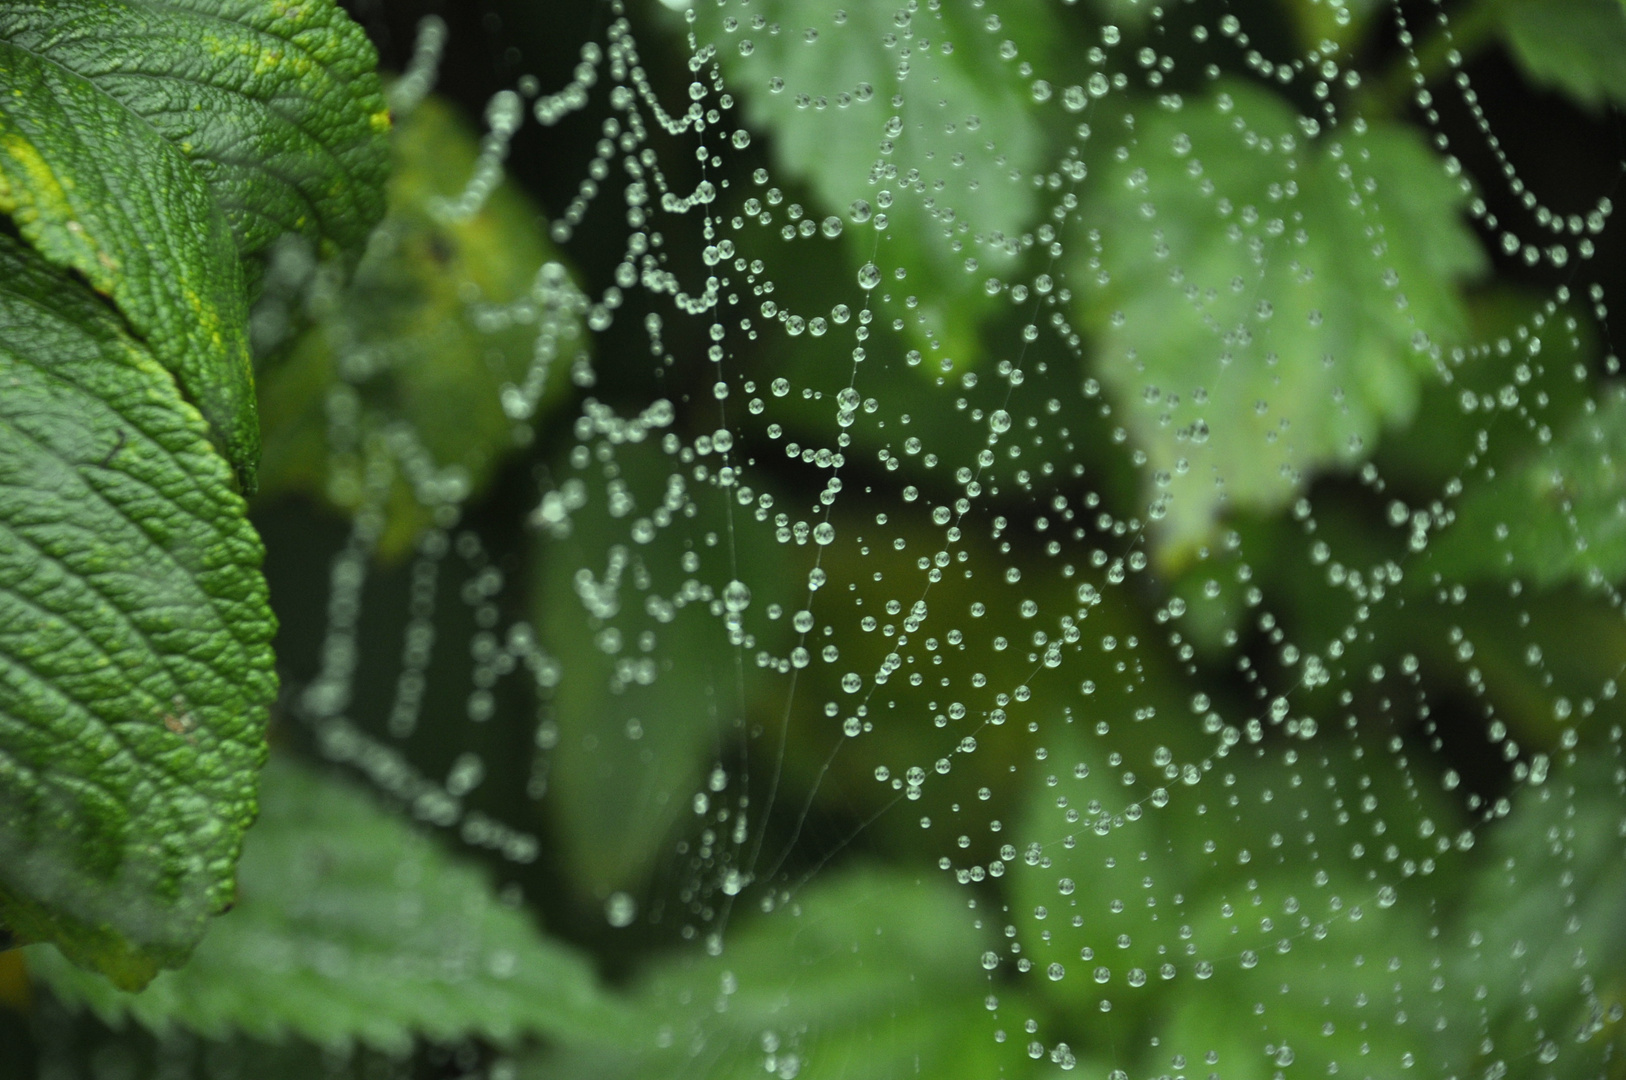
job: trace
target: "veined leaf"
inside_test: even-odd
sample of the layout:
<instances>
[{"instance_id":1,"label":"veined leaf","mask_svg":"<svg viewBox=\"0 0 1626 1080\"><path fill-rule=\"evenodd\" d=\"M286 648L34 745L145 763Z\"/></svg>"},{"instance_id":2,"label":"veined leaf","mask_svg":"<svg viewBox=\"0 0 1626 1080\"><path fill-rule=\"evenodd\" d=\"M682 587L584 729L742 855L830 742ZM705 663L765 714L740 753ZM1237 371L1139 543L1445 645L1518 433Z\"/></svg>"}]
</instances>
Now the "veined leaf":
<instances>
[{"instance_id":1,"label":"veined leaf","mask_svg":"<svg viewBox=\"0 0 1626 1080\"><path fill-rule=\"evenodd\" d=\"M24 940L54 942L73 960L104 972L122 985L139 987L161 966L181 964L204 931L208 918L229 905L242 834L255 816L256 772L264 754L264 722L276 685L270 641L275 628L259 567L263 551L198 414L180 398L172 378L90 292L13 241L0 235L0 921Z\"/></svg>"},{"instance_id":2,"label":"veined leaf","mask_svg":"<svg viewBox=\"0 0 1626 1080\"><path fill-rule=\"evenodd\" d=\"M374 56L357 28L328 0L292 8L250 0L195 0L181 4L54 2L8 4L0 14L0 59L13 92L0 100L0 212L11 215L24 238L54 264L74 270L114 304L214 427L218 441L250 491L259 450L243 264L283 232L296 232L341 246L357 244L381 212L387 117L376 77L365 74Z\"/></svg>"},{"instance_id":3,"label":"veined leaf","mask_svg":"<svg viewBox=\"0 0 1626 1080\"><path fill-rule=\"evenodd\" d=\"M78 272L100 294L111 298L137 335L174 375L217 432L222 448L249 486L258 452L258 425L246 328L247 306L240 260L228 226L202 179L179 149L164 140L145 120L102 93L86 79L7 40L0 40L0 60L15 90L0 98L0 213L10 213L24 239L54 265Z\"/></svg>"},{"instance_id":4,"label":"veined leaf","mask_svg":"<svg viewBox=\"0 0 1626 1080\"><path fill-rule=\"evenodd\" d=\"M1178 553L1203 543L1224 507L1274 510L1296 496L1314 471L1362 461L1384 426L1410 418L1437 341L1463 332L1467 317L1454 285L1484 268L1484 254L1457 214L1463 193L1414 134L1390 125L1309 139L1290 106L1266 91L1235 83L1227 91L1136 124L1134 153L1103 169L1088 219L1099 231L1114 273L1078 291L1084 320L1098 335L1096 370L1126 411L1124 423L1148 456L1159 485L1149 494L1165 552Z\"/></svg>"},{"instance_id":5,"label":"veined leaf","mask_svg":"<svg viewBox=\"0 0 1626 1080\"><path fill-rule=\"evenodd\" d=\"M127 1016L160 1033L179 1028L216 1039L241 1034L273 1042L295 1035L338 1050L361 1044L391 1053L409 1050L416 1034L445 1041L474 1035L506 1043L528 1034L546 1034L562 1041L616 1038L618 1015L599 992L587 961L539 934L526 913L499 902L484 874L445 855L435 842L346 782L328 778L290 759L274 757L264 771L261 820L249 838L240 867L240 904L218 922L184 970L163 973L140 995L121 993L39 949L28 952L31 971L60 997L89 1006L111 1024Z\"/></svg>"},{"instance_id":6,"label":"veined leaf","mask_svg":"<svg viewBox=\"0 0 1626 1080\"><path fill-rule=\"evenodd\" d=\"M359 248L384 210L383 184L388 168L389 115L376 71L377 55L361 30L333 0L286 4L249 0L19 0L0 9L0 39L89 81L99 93L145 121L182 153L208 184L245 258L256 259L271 243L292 232L320 244L324 257Z\"/></svg>"}]
</instances>

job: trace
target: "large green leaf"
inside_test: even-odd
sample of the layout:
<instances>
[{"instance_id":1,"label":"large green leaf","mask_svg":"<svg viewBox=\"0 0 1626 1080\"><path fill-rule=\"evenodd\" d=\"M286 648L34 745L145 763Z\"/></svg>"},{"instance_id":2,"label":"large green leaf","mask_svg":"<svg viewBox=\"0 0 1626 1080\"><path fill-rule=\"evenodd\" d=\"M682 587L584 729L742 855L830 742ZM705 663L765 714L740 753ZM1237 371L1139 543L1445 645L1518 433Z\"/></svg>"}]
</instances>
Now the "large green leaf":
<instances>
[{"instance_id":1,"label":"large green leaf","mask_svg":"<svg viewBox=\"0 0 1626 1080\"><path fill-rule=\"evenodd\" d=\"M0 59L13 92L0 100L0 213L10 214L23 237L55 265L73 269L114 304L211 422L221 445L249 489L258 455L258 430L248 338L243 255L254 255L286 230L354 245L379 215L387 117L375 77L364 74L374 57L359 32L329 0L295 7L245 0L196 0L188 5L98 2L8 3L0 14Z\"/></svg>"},{"instance_id":2,"label":"large green leaf","mask_svg":"<svg viewBox=\"0 0 1626 1080\"><path fill-rule=\"evenodd\" d=\"M202 179L181 153L140 117L104 95L87 80L8 41L0 40L0 61L18 92L0 98L0 213L10 213L22 235L52 263L79 272L101 295L110 296L136 333L172 372L218 432L223 450L248 480L258 456L258 426L246 329L247 307L241 265L228 225Z\"/></svg>"},{"instance_id":3,"label":"large green leaf","mask_svg":"<svg viewBox=\"0 0 1626 1080\"><path fill-rule=\"evenodd\" d=\"M111 1023L127 1015L161 1033L178 1027L214 1039L240 1034L277 1042L291 1035L341 1050L357 1043L388 1052L405 1052L417 1035L444 1041L473 1035L507 1043L532 1033L567 1041L616 1038L619 1016L600 995L588 962L539 934L528 914L497 899L485 874L446 855L436 843L356 789L283 757L274 757L265 769L261 820L250 837L240 866L241 904L213 930L183 970L161 974L141 995L121 993L43 951L30 951L30 970L60 997L88 1005Z\"/></svg>"},{"instance_id":4,"label":"large green leaf","mask_svg":"<svg viewBox=\"0 0 1626 1080\"><path fill-rule=\"evenodd\" d=\"M361 30L333 0L288 4L249 0L17 0L0 9L0 38L90 82L99 93L140 118L179 150L207 182L245 258L255 258L284 235L297 234L321 245L324 256L359 248L383 212L390 121L376 69L377 55Z\"/></svg>"},{"instance_id":5,"label":"large green leaf","mask_svg":"<svg viewBox=\"0 0 1626 1080\"><path fill-rule=\"evenodd\" d=\"M1515 58L1535 83L1560 89L1591 109L1626 105L1626 7L1617 0L1498 0L1496 7L1502 32Z\"/></svg>"},{"instance_id":6,"label":"large green leaf","mask_svg":"<svg viewBox=\"0 0 1626 1080\"><path fill-rule=\"evenodd\" d=\"M1274 510L1293 499L1316 470L1363 461L1383 427L1410 417L1435 345L1463 331L1466 316L1455 285L1484 267L1484 255L1457 213L1463 193L1414 133L1376 123L1362 134L1346 128L1311 141L1288 103L1267 92L1238 83L1176 111L1149 112L1137 120L1131 154L1102 171L1087 221L1101 232L1102 259L1115 269L1077 288L1084 321L1098 335L1097 371L1120 403L1122 422L1149 457L1150 497L1165 551L1178 554L1203 542L1224 508Z\"/></svg>"},{"instance_id":7,"label":"large green leaf","mask_svg":"<svg viewBox=\"0 0 1626 1080\"><path fill-rule=\"evenodd\" d=\"M264 722L276 685L269 642L275 629L259 567L263 551L196 412L182 401L171 378L96 297L10 239L0 236L0 763L0 920L25 940L54 942L73 959L103 971L124 985L141 985L162 965L178 965L233 896L232 868L255 809L255 775L264 753Z\"/></svg>"}]
</instances>

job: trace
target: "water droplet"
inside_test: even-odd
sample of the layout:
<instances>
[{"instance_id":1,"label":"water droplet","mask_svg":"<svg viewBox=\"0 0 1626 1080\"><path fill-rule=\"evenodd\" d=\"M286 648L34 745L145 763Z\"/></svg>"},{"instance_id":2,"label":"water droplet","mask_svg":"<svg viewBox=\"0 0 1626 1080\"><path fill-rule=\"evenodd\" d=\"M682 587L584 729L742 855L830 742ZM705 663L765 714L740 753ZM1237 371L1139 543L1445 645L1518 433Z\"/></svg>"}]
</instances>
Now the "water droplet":
<instances>
[{"instance_id":1,"label":"water droplet","mask_svg":"<svg viewBox=\"0 0 1626 1080\"><path fill-rule=\"evenodd\" d=\"M730 581L723 591L723 598L725 607L728 611L736 613L744 611L749 605L751 601L751 591L742 581L735 579Z\"/></svg>"},{"instance_id":2,"label":"water droplet","mask_svg":"<svg viewBox=\"0 0 1626 1080\"><path fill-rule=\"evenodd\" d=\"M832 215L824 219L821 226L821 231L826 238L836 238L843 232L843 224L841 220L838 216Z\"/></svg>"},{"instance_id":3,"label":"water droplet","mask_svg":"<svg viewBox=\"0 0 1626 1080\"><path fill-rule=\"evenodd\" d=\"M856 223L863 223L868 221L873 213L870 203L862 199L853 201L849 208L849 215Z\"/></svg>"},{"instance_id":4,"label":"water droplet","mask_svg":"<svg viewBox=\"0 0 1626 1080\"><path fill-rule=\"evenodd\" d=\"M859 286L867 291L876 287L882 278L879 268L872 262L866 262L859 270L857 276Z\"/></svg>"},{"instance_id":5,"label":"water droplet","mask_svg":"<svg viewBox=\"0 0 1626 1080\"><path fill-rule=\"evenodd\" d=\"M610 926L617 928L624 928L632 924L637 914L637 903L627 892L618 891L611 894L605 903L605 917Z\"/></svg>"}]
</instances>

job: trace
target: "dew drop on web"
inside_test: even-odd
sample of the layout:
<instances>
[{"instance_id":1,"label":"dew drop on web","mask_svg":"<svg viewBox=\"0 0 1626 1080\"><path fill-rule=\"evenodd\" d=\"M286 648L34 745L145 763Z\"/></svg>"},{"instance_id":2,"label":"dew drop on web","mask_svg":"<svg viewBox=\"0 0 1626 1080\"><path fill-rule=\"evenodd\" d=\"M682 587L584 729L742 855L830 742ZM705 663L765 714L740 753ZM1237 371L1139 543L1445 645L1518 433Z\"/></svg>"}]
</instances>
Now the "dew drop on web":
<instances>
[{"instance_id":1,"label":"dew drop on web","mask_svg":"<svg viewBox=\"0 0 1626 1080\"><path fill-rule=\"evenodd\" d=\"M659 940L628 963L660 999L626 1074L754 1069L788 1079L895 1037L934 1075L959 1076L950 1044L1017 1076L1034 1064L1112 1077L1266 1070L1479 1075L1515 1060L1567 1075L1602 1075L1619 1056L1618 949L1607 899L1587 883L1620 877L1622 792L1617 464L1626 448L1599 256L1615 212L1607 195L1565 187L1563 212L1478 96L1479 68L1440 43L1456 13L1335 4L1314 34L1274 13L1128 4L1010 10L942 3L884 9L814 3L622 13L565 69L493 98L466 183L430 208L448 221L482 212L533 117L571 180L548 212L558 249L501 299L471 271L448 291L503 374L492 396L526 507L524 554L486 550L488 484L439 459L432 424L378 412L404 354L352 334L325 406L326 495L349 512L352 535L333 562L318 671L296 697L317 744L473 847L562 878L591 949L606 924ZM421 507L427 526L394 573L373 563L393 501ZM455 699L447 762L415 757L440 686ZM361 656L392 675L373 730L355 693ZM450 762L517 723L524 763L484 751L459 773ZM886 1002L874 1025L821 1004L823 979L835 996ZM503 783L522 793L505 825L472 806ZM366 622L377 589L403 597L405 626ZM773 1021L734 1003L773 1001Z\"/></svg>"}]
</instances>

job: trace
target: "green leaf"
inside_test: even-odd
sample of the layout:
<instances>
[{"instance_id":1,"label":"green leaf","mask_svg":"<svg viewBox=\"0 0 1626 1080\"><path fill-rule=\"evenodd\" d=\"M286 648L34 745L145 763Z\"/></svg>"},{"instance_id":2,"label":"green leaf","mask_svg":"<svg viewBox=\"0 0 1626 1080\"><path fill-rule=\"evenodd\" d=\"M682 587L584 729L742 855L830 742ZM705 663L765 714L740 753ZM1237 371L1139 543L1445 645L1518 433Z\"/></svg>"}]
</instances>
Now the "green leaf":
<instances>
[{"instance_id":1,"label":"green leaf","mask_svg":"<svg viewBox=\"0 0 1626 1080\"><path fill-rule=\"evenodd\" d=\"M1466 316L1455 286L1486 266L1476 240L1457 215L1463 192L1412 131L1377 123L1363 134L1338 130L1310 140L1290 105L1264 91L1240 84L1174 112L1149 112L1139 120L1128 160L1103 167L1086 220L1102 234L1100 259L1115 268L1111 274L1079 273L1081 315L1097 337L1096 371L1119 402L1119 418L1148 457L1157 483L1148 493L1165 557L1177 559L1206 540L1225 508L1275 510L1295 497L1315 471L1361 462L1383 428L1409 418L1440 340L1463 332Z\"/></svg>"},{"instance_id":2,"label":"green leaf","mask_svg":"<svg viewBox=\"0 0 1626 1080\"><path fill-rule=\"evenodd\" d=\"M245 259L258 260L270 244L291 233L320 244L324 257L358 249L383 213L390 119L376 71L377 55L359 26L332 0L288 4L251 0L19 0L0 10L0 38L91 83L99 93L140 118L178 149L206 181Z\"/></svg>"},{"instance_id":3,"label":"green leaf","mask_svg":"<svg viewBox=\"0 0 1626 1080\"><path fill-rule=\"evenodd\" d=\"M752 127L771 135L771 151L782 173L806 182L824 210L845 222L844 240L856 268L872 259L884 273L881 290L927 349L933 374L944 359L962 367L978 359L977 322L1000 303L984 293L986 279L1015 268L1022 235L1041 211L1034 175L1046 166L1046 146L1029 89L997 55L985 17L953 5L914 13L882 4L856 4L832 19L826 6L801 0L772 0L753 9L753 20L783 24L784 32L759 30L744 19L706 27ZM1027 2L1002 6L1003 34L1038 43L1051 40L1054 30L1043 5ZM904 57L897 48L898 38L908 32L940 42ZM698 4L697 13L717 21L715 5ZM817 227L795 243L822 243ZM856 217L850 208L861 200L869 209ZM904 294L918 298L918 306L904 307Z\"/></svg>"},{"instance_id":4,"label":"green leaf","mask_svg":"<svg viewBox=\"0 0 1626 1080\"><path fill-rule=\"evenodd\" d=\"M294 490L320 495L353 512L367 496L362 479L381 454L398 462L379 551L386 557L403 555L434 518L435 508L481 493L505 454L531 441L533 419L564 396L572 370L584 364L587 339L581 319L587 303L542 232L538 209L513 186L501 183L471 217L449 217L435 208L459 196L480 152L477 140L449 105L431 96L400 118L392 140L394 165L388 187L389 212L347 285L330 268L317 276L307 306L317 319L260 378L260 408L265 432L260 484L265 495ZM346 401L349 423L333 423L332 401ZM262 300L255 320L285 317Z\"/></svg>"},{"instance_id":5,"label":"green leaf","mask_svg":"<svg viewBox=\"0 0 1626 1080\"><path fill-rule=\"evenodd\" d=\"M99 293L112 299L136 334L171 372L217 431L224 452L249 484L258 454L258 426L246 329L247 309L241 264L227 223L195 168L144 119L106 96L86 78L0 38L0 60L15 91L0 98L0 213L11 214L21 235L53 264L76 271Z\"/></svg>"},{"instance_id":6,"label":"green leaf","mask_svg":"<svg viewBox=\"0 0 1626 1080\"><path fill-rule=\"evenodd\" d=\"M1499 0L1496 5L1501 31L1515 59L1535 83L1561 90L1592 110L1600 110L1610 105L1626 105L1626 6L1615 0Z\"/></svg>"},{"instance_id":7,"label":"green leaf","mask_svg":"<svg viewBox=\"0 0 1626 1080\"><path fill-rule=\"evenodd\" d=\"M162 974L140 995L120 993L36 949L29 952L30 970L61 998L90 1007L112 1024L127 1015L161 1034L179 1027L213 1039L239 1034L276 1042L291 1035L340 1050L359 1044L394 1053L410 1050L415 1034L439 1041L475 1036L507 1044L532 1033L563 1040L616 1038L619 1016L601 996L590 964L537 932L530 915L497 900L486 874L446 855L437 844L358 789L279 755L265 768L261 819L248 840L240 866L241 899L237 909L219 921L184 970Z\"/></svg>"},{"instance_id":8,"label":"green leaf","mask_svg":"<svg viewBox=\"0 0 1626 1080\"><path fill-rule=\"evenodd\" d=\"M0 234L0 764L0 920L25 940L54 942L70 957L132 987L145 983L160 965L177 966L234 894L232 872L243 833L255 816L255 773L263 758L265 717L277 687L269 642L275 629L259 567L263 551L199 416L180 397L170 376L89 291Z\"/></svg>"},{"instance_id":9,"label":"green leaf","mask_svg":"<svg viewBox=\"0 0 1626 1080\"><path fill-rule=\"evenodd\" d=\"M75 270L114 304L209 420L221 446L250 491L259 450L242 256L254 256L286 230L353 246L378 217L387 120L366 39L330 0L289 8L256 0L196 0L180 5L52 0L8 5L0 16L0 58L13 93L0 100L0 212L11 215L23 237L55 265Z\"/></svg>"},{"instance_id":10,"label":"green leaf","mask_svg":"<svg viewBox=\"0 0 1626 1080\"><path fill-rule=\"evenodd\" d=\"M561 486L545 498L537 518L548 538L540 548L535 607L540 639L562 674L549 702L548 797L559 809L552 822L581 891L602 898L615 889L641 890L667 836L681 819L697 823L705 799L729 806L737 799L718 757L753 715L779 715L786 706L776 669L768 674L778 692L767 705L755 697L762 684L756 657L789 654L789 622L808 599L806 577L785 573L785 557L762 524L752 521L731 529L729 515L750 512L727 504L738 493L775 505L771 494L713 487L702 478L725 460L715 442L694 472L655 441L674 418L669 404L661 401L628 425L595 401L586 410L602 424L599 462L579 476L561 470ZM724 850L731 851L746 839L741 830ZM708 786L706 766L717 768Z\"/></svg>"},{"instance_id":11,"label":"green leaf","mask_svg":"<svg viewBox=\"0 0 1626 1080\"><path fill-rule=\"evenodd\" d=\"M1420 1063L1425 1075L1451 1075L1431 1062L1429 1037L1443 1017L1440 997L1427 986L1440 964L1441 949L1406 903L1395 903L1371 883L1336 872L1314 878L1265 874L1195 905L1183 934L1200 960L1181 965L1206 974L1182 980L1160 1020L1158 1047L1143 1063L1147 1071L1166 1068L1170 1060L1204 1061L1200 1075L1211 1073L1238 1080L1264 1080L1297 1075L1395 1076Z\"/></svg>"},{"instance_id":12,"label":"green leaf","mask_svg":"<svg viewBox=\"0 0 1626 1080\"><path fill-rule=\"evenodd\" d=\"M1461 1029L1452 1042L1462 1059L1452 1063L1459 1075L1485 1075L1511 1067L1511 1076L1602 1076L1617 1068L1626 1043L1622 1009L1626 1002L1626 936L1626 819L1621 810L1626 781L1616 746L1566 754L1548 776L1545 756L1537 756L1532 782L1519 793L1509 819L1494 827L1468 903L1453 931L1455 965L1448 975L1457 987Z\"/></svg>"},{"instance_id":13,"label":"green leaf","mask_svg":"<svg viewBox=\"0 0 1626 1080\"><path fill-rule=\"evenodd\" d=\"M1576 418L1556 441L1507 471L1495 484L1477 484L1464 499L1449 530L1435 542L1434 560L1456 576L1520 577L1542 587L1570 581L1596 586L1626 578L1626 397L1617 390L1607 395L1598 407Z\"/></svg>"},{"instance_id":14,"label":"green leaf","mask_svg":"<svg viewBox=\"0 0 1626 1080\"><path fill-rule=\"evenodd\" d=\"M801 1080L881 1080L916 1075L948 1078L1033 1075L1040 1068L1013 1046L996 1042L995 1028L1017 1029L1032 1007L1018 992L990 1007L991 982L977 959L993 942L989 927L977 925L969 891L958 891L942 876L924 879L898 871L859 867L831 877L735 930L720 958L684 954L654 968L637 995L646 1031L663 1033L619 1048L619 1052L568 1052L544 1057L523 1075L554 1080L700 1075L708 1078L795 1077Z\"/></svg>"}]
</instances>

